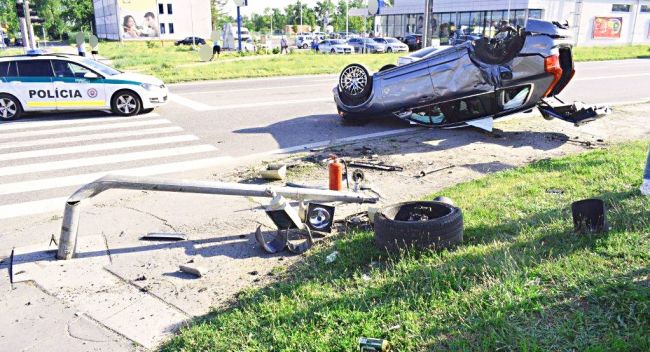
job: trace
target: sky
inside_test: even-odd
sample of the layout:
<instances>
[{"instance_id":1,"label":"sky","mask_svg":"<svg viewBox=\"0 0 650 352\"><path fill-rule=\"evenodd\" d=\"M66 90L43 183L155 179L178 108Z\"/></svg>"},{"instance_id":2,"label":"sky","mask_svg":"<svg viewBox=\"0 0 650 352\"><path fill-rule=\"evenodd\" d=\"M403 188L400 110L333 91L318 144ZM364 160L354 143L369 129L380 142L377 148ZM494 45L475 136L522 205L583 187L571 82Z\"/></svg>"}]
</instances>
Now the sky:
<instances>
[{"instance_id":1,"label":"sky","mask_svg":"<svg viewBox=\"0 0 650 352\"><path fill-rule=\"evenodd\" d=\"M253 13L257 13L259 14L263 13L264 9L268 7L271 8L277 8L284 9L287 5L292 4L297 2L297 0L248 0L249 6L241 8L241 14L249 16ZM233 0L229 0L229 1L225 8L228 14L232 15L234 18L236 15L236 7ZM300 0L304 3L311 7L312 7L316 4L318 0ZM336 0L333 2L338 3L338 1Z\"/></svg>"}]
</instances>

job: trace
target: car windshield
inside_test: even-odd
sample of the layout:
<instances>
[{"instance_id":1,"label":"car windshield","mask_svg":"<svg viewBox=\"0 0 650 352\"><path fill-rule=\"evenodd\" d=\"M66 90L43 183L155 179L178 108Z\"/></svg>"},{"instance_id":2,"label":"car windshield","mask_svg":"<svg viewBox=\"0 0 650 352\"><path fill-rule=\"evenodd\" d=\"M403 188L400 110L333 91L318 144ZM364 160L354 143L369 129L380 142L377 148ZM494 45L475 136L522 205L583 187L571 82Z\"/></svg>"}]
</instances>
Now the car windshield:
<instances>
[{"instance_id":1,"label":"car windshield","mask_svg":"<svg viewBox=\"0 0 650 352\"><path fill-rule=\"evenodd\" d=\"M422 58L436 51L438 48L433 47L429 47L429 48L422 49L408 56L419 58Z\"/></svg>"},{"instance_id":2,"label":"car windshield","mask_svg":"<svg viewBox=\"0 0 650 352\"><path fill-rule=\"evenodd\" d=\"M380 43L386 43L386 39L382 38L374 38L374 41Z\"/></svg>"},{"instance_id":3,"label":"car windshield","mask_svg":"<svg viewBox=\"0 0 650 352\"><path fill-rule=\"evenodd\" d=\"M401 43L400 41L395 38L385 38L385 40L389 43Z\"/></svg>"},{"instance_id":4,"label":"car windshield","mask_svg":"<svg viewBox=\"0 0 650 352\"><path fill-rule=\"evenodd\" d=\"M337 40L332 40L331 43L334 44L346 44L345 40L341 40L339 39Z\"/></svg>"},{"instance_id":5,"label":"car windshield","mask_svg":"<svg viewBox=\"0 0 650 352\"><path fill-rule=\"evenodd\" d=\"M113 76L122 73L122 72L101 63L92 59L84 58L85 59L81 59L81 64L82 63L90 68L103 74L109 76Z\"/></svg>"}]
</instances>

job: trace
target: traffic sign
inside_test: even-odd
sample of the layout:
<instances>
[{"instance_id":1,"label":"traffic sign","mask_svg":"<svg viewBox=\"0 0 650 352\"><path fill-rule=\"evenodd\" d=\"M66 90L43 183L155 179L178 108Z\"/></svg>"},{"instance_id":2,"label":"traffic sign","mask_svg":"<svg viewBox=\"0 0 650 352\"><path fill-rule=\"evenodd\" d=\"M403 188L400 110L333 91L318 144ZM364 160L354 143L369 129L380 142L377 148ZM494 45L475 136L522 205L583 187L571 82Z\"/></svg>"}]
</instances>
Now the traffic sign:
<instances>
[{"instance_id":1,"label":"traffic sign","mask_svg":"<svg viewBox=\"0 0 650 352\"><path fill-rule=\"evenodd\" d=\"M239 7L243 6L247 6L248 4L248 0L234 0L235 5Z\"/></svg>"},{"instance_id":2,"label":"traffic sign","mask_svg":"<svg viewBox=\"0 0 650 352\"><path fill-rule=\"evenodd\" d=\"M368 11L370 15L377 15L379 11L379 1L377 0L368 0Z\"/></svg>"}]
</instances>

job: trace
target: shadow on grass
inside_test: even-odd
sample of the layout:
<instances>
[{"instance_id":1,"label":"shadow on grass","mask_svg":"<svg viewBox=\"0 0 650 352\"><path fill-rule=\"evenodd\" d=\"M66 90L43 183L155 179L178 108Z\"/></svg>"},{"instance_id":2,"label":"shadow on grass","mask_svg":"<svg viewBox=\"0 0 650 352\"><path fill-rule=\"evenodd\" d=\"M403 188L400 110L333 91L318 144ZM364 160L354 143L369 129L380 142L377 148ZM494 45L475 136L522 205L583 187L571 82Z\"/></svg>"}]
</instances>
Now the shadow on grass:
<instances>
[{"instance_id":1,"label":"shadow on grass","mask_svg":"<svg viewBox=\"0 0 650 352\"><path fill-rule=\"evenodd\" d=\"M324 258L331 250L323 247L307 260L290 267L282 281L256 292L244 294L233 308L197 319L194 324L209 322L240 309L255 310L261 299L272 302L288 296L301 302L291 309L279 309L274 314L255 316L256 324L263 326L322 326L324 318L343 331L331 341L338 350L349 350L358 335L387 338L402 350L421 349L425 344L434 349L478 349L509 348L516 349L539 346L543 349L558 347L543 341L533 340L538 335L552 335L555 330L562 331L569 320L562 317L548 327L533 325L546 315L566 309L566 300L585 294L585 290L562 290L537 297L527 297L525 283L531 274L548 263L564 260L576 252L595 253L601 242L630 230L627 226L646 229L638 216L646 210L634 209L632 214L616 213L610 218L612 232L591 236L574 234L567 205L515 218L493 226L471 226L466 229L466 243L455 251L438 253L407 251L394 257L374 248L371 233L354 233L338 239L334 247L340 254L334 263L326 264ZM475 298L501 290L500 286L523 291L521 303L492 308L486 304L489 300ZM278 340L272 329L258 329L252 338L261 345L292 348ZM635 192L619 192L600 195L610 206L635 196ZM436 318L402 322L399 314L405 311L416 311ZM385 328L395 324L415 325L418 338L403 329L391 331ZM570 334L557 337L561 349L573 345ZM519 320L534 324L525 331L507 331L510 326L520 326ZM585 285L594 293L608 289L607 284L598 285L585 281ZM302 349L319 349L311 341L305 341ZM605 311L606 301L599 300L593 303ZM314 340L333 337L313 332ZM313 293L313 285L332 286ZM581 349L590 345L581 339L575 348ZM588 334L587 327L575 327L579 334ZM627 329L633 335L639 328L639 323ZM606 336L597 335L606 343L615 343ZM640 323L647 323L647 315L637 317ZM554 227L542 225L554 218ZM331 290L340 285L345 294ZM525 230L540 226L532 235ZM364 274L370 274L370 279L358 279ZM619 305L612 312L620 312L624 307ZM598 333L607 334L608 329L599 329ZM628 216L637 221L630 224ZM511 282L521 283L513 288Z\"/></svg>"}]
</instances>

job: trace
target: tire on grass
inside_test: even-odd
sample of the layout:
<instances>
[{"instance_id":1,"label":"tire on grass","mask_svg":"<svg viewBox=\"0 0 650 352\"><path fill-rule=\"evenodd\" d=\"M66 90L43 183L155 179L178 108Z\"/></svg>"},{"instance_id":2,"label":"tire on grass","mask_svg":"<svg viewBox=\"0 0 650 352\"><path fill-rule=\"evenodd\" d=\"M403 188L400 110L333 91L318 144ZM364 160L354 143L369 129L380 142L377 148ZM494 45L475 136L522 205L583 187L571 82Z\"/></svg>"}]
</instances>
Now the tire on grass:
<instances>
[{"instance_id":1,"label":"tire on grass","mask_svg":"<svg viewBox=\"0 0 650 352\"><path fill-rule=\"evenodd\" d=\"M424 201L422 202L405 202L386 207L376 214L374 220L375 242L377 247L393 252L409 248L424 249L429 248L438 250L452 247L462 242L464 229L462 211L458 208L445 203L432 201Z\"/></svg>"}]
</instances>

